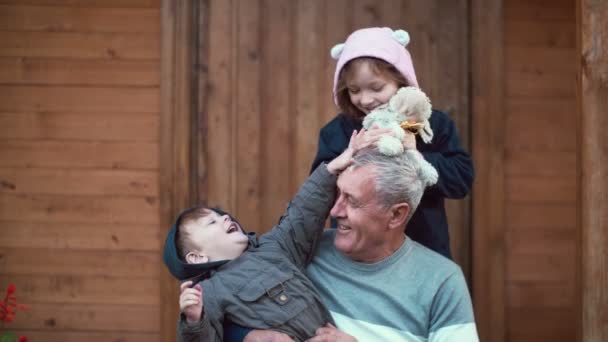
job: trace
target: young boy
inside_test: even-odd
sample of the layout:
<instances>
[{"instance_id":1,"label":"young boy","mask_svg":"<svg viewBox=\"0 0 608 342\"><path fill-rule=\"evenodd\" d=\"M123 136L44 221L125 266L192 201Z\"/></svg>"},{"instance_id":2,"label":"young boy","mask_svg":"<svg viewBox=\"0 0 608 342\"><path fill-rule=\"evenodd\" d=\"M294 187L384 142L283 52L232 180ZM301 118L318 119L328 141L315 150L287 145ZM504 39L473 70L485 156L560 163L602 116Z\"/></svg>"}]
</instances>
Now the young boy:
<instances>
[{"instance_id":1,"label":"young boy","mask_svg":"<svg viewBox=\"0 0 608 342\"><path fill-rule=\"evenodd\" d=\"M178 336L181 341L223 341L223 323L228 321L245 327L282 332L297 341L303 341L315 335L315 330L333 321L327 309L321 302L318 292L305 275L305 268L310 260L330 209L334 202L337 174L349 165L354 152L375 143L384 130L375 130L366 135L364 131L352 133L349 146L343 153L328 164L324 163L317 168L302 186L275 227L258 239L252 234L246 235L236 220L219 210L203 208L188 209L180 215L168 235L165 245L164 260L171 273L180 280L201 276L205 278L192 288L193 280L181 284L180 307L182 312L178 327Z\"/></svg>"}]
</instances>

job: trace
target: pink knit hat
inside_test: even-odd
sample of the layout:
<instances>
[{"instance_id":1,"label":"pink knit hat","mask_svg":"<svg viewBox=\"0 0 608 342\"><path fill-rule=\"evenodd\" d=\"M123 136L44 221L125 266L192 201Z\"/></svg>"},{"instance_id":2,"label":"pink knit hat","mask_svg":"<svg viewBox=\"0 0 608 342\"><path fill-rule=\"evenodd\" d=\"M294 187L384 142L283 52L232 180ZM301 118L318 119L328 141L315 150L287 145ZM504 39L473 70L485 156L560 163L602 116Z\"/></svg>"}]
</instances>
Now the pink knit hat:
<instances>
[{"instance_id":1,"label":"pink knit hat","mask_svg":"<svg viewBox=\"0 0 608 342\"><path fill-rule=\"evenodd\" d=\"M336 100L337 82L341 71L345 64L354 59L361 57L374 57L385 61L393 65L405 78L408 82L408 85L418 87L418 84L412 60L409 51L404 47L408 45L410 39L409 34L403 30L398 30L394 31L387 27L380 27L360 29L354 32L347 38L345 43L338 44L331 49L331 56L337 60L337 64L334 79L333 93L335 102Z\"/></svg>"}]
</instances>

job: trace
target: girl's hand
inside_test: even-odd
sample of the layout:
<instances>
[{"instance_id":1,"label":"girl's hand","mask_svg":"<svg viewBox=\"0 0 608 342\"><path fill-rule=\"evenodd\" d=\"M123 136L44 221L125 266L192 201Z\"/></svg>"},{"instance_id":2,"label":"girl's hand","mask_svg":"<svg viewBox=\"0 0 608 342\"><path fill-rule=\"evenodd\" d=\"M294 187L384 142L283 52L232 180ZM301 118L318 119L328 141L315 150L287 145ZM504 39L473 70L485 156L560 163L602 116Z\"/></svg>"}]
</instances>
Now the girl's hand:
<instances>
[{"instance_id":1,"label":"girl's hand","mask_svg":"<svg viewBox=\"0 0 608 342\"><path fill-rule=\"evenodd\" d=\"M405 131L405 135L402 141L404 149L408 150L409 149L416 149L416 143L415 134L406 130L403 131Z\"/></svg>"},{"instance_id":2,"label":"girl's hand","mask_svg":"<svg viewBox=\"0 0 608 342\"><path fill-rule=\"evenodd\" d=\"M181 312L184 314L188 323L193 324L199 322L201 318L203 310L203 291L201 286L197 284L192 288L190 288L193 282L191 281L186 281L180 285L180 294L179 303Z\"/></svg>"}]
</instances>

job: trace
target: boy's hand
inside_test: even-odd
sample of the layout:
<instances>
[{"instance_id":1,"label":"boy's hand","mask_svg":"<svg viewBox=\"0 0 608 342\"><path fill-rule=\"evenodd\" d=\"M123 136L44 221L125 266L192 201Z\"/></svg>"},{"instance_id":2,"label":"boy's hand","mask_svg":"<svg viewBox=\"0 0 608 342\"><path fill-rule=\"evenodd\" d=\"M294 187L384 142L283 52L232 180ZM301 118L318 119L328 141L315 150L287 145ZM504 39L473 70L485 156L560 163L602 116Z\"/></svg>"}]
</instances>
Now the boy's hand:
<instances>
[{"instance_id":1,"label":"boy's hand","mask_svg":"<svg viewBox=\"0 0 608 342\"><path fill-rule=\"evenodd\" d=\"M185 316L188 323L193 324L199 322L201 318L203 309L203 291L201 286L197 283L193 288L189 287L194 283L191 281L186 281L180 285L180 295L179 302L181 311Z\"/></svg>"},{"instance_id":2,"label":"boy's hand","mask_svg":"<svg viewBox=\"0 0 608 342\"><path fill-rule=\"evenodd\" d=\"M327 166L328 171L332 174L336 174L347 168L352 162L353 155L358 151L376 144L382 135L390 133L390 129L383 129L373 128L370 130L363 129L359 132L355 130L351 136L348 147L344 151L344 152L330 162Z\"/></svg>"}]
</instances>

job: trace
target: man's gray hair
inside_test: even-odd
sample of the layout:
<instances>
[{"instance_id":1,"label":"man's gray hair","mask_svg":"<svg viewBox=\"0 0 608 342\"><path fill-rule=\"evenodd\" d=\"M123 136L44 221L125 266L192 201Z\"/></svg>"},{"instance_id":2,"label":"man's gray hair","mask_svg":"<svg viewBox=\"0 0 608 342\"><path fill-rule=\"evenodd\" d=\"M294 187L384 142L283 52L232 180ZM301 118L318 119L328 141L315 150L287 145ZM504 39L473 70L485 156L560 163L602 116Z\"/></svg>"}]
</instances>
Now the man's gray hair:
<instances>
[{"instance_id":1,"label":"man's gray hair","mask_svg":"<svg viewBox=\"0 0 608 342\"><path fill-rule=\"evenodd\" d=\"M396 204L406 202L410 207L410 211L406 220L408 222L419 204L422 196L429 180L424 178L424 174L420 171L420 160L415 155L416 151L410 151L394 156L388 156L381 153L375 148L361 150L353 156L353 163L350 167L358 168L369 164L373 166L375 171L376 193L378 203L382 206L387 209Z\"/></svg>"}]
</instances>

